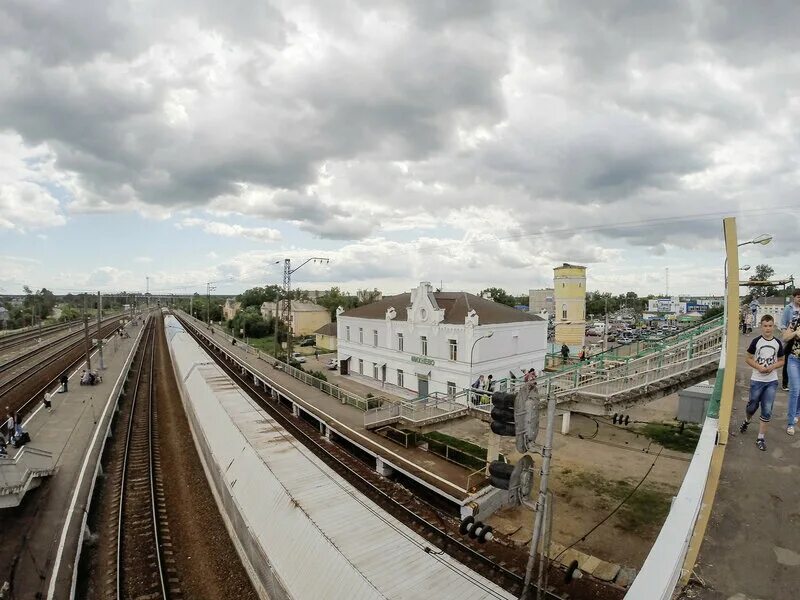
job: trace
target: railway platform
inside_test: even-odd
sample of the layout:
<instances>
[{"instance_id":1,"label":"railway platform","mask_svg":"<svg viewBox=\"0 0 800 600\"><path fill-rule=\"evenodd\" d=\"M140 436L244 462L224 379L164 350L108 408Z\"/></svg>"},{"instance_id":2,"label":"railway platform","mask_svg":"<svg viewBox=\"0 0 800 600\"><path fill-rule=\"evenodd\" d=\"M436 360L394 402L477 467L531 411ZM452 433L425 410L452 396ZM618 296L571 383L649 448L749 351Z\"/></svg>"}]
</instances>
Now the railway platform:
<instances>
[{"instance_id":1,"label":"railway platform","mask_svg":"<svg viewBox=\"0 0 800 600\"><path fill-rule=\"evenodd\" d=\"M104 349L103 383L93 386L79 386L79 378L85 362L71 371L67 393L56 393L52 399L53 411L48 411L41 404L26 417L23 427L30 433L31 441L25 448L25 452L50 454L54 471L38 488L25 494L18 506L0 510L0 526L3 542L0 546L0 585L5 585L8 597L19 599L39 598L56 599L69 598L74 584L74 570L84 532L84 523L104 440L142 329L140 318L137 325L127 324L128 338L109 337ZM0 493L17 483L12 479L0 478ZM92 357L93 368L97 367L99 360L96 350ZM12 460L16 452L9 448Z\"/></svg>"},{"instance_id":2,"label":"railway platform","mask_svg":"<svg viewBox=\"0 0 800 600\"><path fill-rule=\"evenodd\" d=\"M303 408L335 429L336 433L382 459L385 464L418 480L432 491L460 504L470 497L468 474L466 469L420 448L407 448L389 441L384 437L365 428L363 411L348 405L272 366L271 357L259 357L238 344L232 347L228 337L217 331L211 336L203 323L182 313L182 318L190 323L204 336L266 380L270 380L294 396Z\"/></svg>"},{"instance_id":3,"label":"railway platform","mask_svg":"<svg viewBox=\"0 0 800 600\"><path fill-rule=\"evenodd\" d=\"M757 332L740 339L733 410L729 429L730 435L722 462L719 483L704 538L688 585L680 597L685 599L724 600L738 598L788 599L797 597L797 583L800 579L800 487L797 483L800 452L800 435L790 436L786 434L787 392L778 389L774 405L773 416L766 435L767 450L763 453L755 445L758 429L758 416L745 434L740 433L739 426L744 418L752 369L745 362L747 345Z\"/></svg>"}]
</instances>

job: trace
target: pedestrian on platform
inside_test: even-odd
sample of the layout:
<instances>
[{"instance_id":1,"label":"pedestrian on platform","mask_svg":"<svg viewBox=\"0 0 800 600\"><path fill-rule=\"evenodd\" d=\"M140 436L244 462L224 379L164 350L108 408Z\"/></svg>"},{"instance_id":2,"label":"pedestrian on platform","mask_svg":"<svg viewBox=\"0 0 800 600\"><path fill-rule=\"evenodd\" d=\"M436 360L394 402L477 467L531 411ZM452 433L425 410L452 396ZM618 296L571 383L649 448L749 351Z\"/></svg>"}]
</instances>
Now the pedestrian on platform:
<instances>
[{"instance_id":1,"label":"pedestrian on platform","mask_svg":"<svg viewBox=\"0 0 800 600\"><path fill-rule=\"evenodd\" d=\"M537 374L536 373L535 368L530 368L528 372L526 374L525 372L524 381L527 383L535 383L537 378Z\"/></svg>"},{"instance_id":2,"label":"pedestrian on platform","mask_svg":"<svg viewBox=\"0 0 800 600\"><path fill-rule=\"evenodd\" d=\"M777 370L783 365L784 359L783 347L780 341L774 337L774 318L770 315L764 315L761 319L761 334L752 340L747 350L746 363L752 367L749 400L745 410L746 418L740 426L740 432L745 433L754 414L760 408L760 418L759 431L756 444L760 450L766 451L765 435L768 423L771 419L773 406L778 384Z\"/></svg>"},{"instance_id":3,"label":"pedestrian on platform","mask_svg":"<svg viewBox=\"0 0 800 600\"><path fill-rule=\"evenodd\" d=\"M61 375L60 380L61 388L59 392L60 393L67 393L68 389L68 384L69 378L66 372Z\"/></svg>"},{"instance_id":4,"label":"pedestrian on platform","mask_svg":"<svg viewBox=\"0 0 800 600\"><path fill-rule=\"evenodd\" d=\"M788 382L788 399L787 434L795 435L795 427L798 421L798 404L800 400L800 288L796 288L792 294L792 302L784 308L781 321L781 326L783 333L782 338L783 342L787 347L786 352L786 369Z\"/></svg>"},{"instance_id":5,"label":"pedestrian on platform","mask_svg":"<svg viewBox=\"0 0 800 600\"><path fill-rule=\"evenodd\" d=\"M6 434L10 440L14 434L15 426L15 420L13 415L11 412L9 406L6 407L7 411L6 419L4 425L6 429Z\"/></svg>"},{"instance_id":6,"label":"pedestrian on platform","mask_svg":"<svg viewBox=\"0 0 800 600\"><path fill-rule=\"evenodd\" d=\"M319 352L317 348L315 346L314 352L315 360L318 360L319 356Z\"/></svg>"},{"instance_id":7,"label":"pedestrian on platform","mask_svg":"<svg viewBox=\"0 0 800 600\"><path fill-rule=\"evenodd\" d=\"M587 358L587 353L586 346L583 346L580 351L579 354L579 360L584 362Z\"/></svg>"},{"instance_id":8,"label":"pedestrian on platform","mask_svg":"<svg viewBox=\"0 0 800 600\"><path fill-rule=\"evenodd\" d=\"M52 396L49 392L45 391L43 396L43 400L42 401L44 406L49 412L53 412L52 405Z\"/></svg>"},{"instance_id":9,"label":"pedestrian on platform","mask_svg":"<svg viewBox=\"0 0 800 600\"><path fill-rule=\"evenodd\" d=\"M566 363L569 357L569 347L565 344L567 343L563 343L561 349L561 353L563 362Z\"/></svg>"},{"instance_id":10,"label":"pedestrian on platform","mask_svg":"<svg viewBox=\"0 0 800 600\"><path fill-rule=\"evenodd\" d=\"M489 374L487 377L485 384L485 391L491 394L494 390L494 386L493 375Z\"/></svg>"}]
</instances>

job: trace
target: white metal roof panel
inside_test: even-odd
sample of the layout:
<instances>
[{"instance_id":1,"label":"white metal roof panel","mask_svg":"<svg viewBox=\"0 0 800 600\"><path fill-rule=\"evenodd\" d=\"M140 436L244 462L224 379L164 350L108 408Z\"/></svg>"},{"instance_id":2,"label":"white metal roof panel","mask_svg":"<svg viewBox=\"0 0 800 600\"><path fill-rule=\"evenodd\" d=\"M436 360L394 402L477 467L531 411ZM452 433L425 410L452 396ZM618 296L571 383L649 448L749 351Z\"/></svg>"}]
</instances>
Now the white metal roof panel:
<instances>
[{"instance_id":1,"label":"white metal roof panel","mask_svg":"<svg viewBox=\"0 0 800 600\"><path fill-rule=\"evenodd\" d=\"M178 332L171 339L174 355L202 431L235 502L291 598L403 599L428 598L465 600L514 597L447 554L438 555L425 552L427 541L380 508L332 470L238 389L226 383L221 371L187 334Z\"/></svg>"}]
</instances>

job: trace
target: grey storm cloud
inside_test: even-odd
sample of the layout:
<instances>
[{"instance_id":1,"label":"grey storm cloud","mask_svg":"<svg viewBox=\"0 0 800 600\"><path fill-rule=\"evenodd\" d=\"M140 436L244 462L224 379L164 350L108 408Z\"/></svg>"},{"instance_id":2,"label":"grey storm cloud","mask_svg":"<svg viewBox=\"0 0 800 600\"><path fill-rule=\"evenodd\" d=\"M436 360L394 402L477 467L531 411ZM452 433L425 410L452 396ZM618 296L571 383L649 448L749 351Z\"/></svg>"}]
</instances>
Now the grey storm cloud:
<instances>
[{"instance_id":1,"label":"grey storm cloud","mask_svg":"<svg viewBox=\"0 0 800 600\"><path fill-rule=\"evenodd\" d=\"M397 230L427 225L423 215L455 228L480 214L503 235L569 227L574 224L656 219L666 211L694 213L747 206L741 192L755 186L768 202L771 190L797 195L796 111L785 83L797 79L800 54L794 29L800 10L796 2L635 2L612 0L603 3L455 0L398 2L358 0L340 5L309 1L144 1L54 0L45 4L11 0L0 5L0 129L16 132L28 145L47 144L56 157L55 167L75 177L67 204L74 210L129 210L131 203L168 209L206 209L264 219L257 227L285 220L312 236L342 240L366 239L391 226ZM608 227L581 234L594 248L601 240L663 251L664 245L697 248L719 228L700 222L638 229ZM497 259L520 269L527 263L510 253Z\"/></svg>"}]
</instances>

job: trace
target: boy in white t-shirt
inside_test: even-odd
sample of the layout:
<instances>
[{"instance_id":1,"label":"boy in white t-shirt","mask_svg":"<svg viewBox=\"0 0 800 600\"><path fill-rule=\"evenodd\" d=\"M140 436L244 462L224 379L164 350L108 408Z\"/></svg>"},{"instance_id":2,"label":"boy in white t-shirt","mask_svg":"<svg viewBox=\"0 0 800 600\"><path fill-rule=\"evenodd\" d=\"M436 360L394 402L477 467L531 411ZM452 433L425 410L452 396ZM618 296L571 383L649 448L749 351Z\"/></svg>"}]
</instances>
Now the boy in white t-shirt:
<instances>
[{"instance_id":1,"label":"boy in white t-shirt","mask_svg":"<svg viewBox=\"0 0 800 600\"><path fill-rule=\"evenodd\" d=\"M761 334L752 340L747 351L747 364L753 368L750 387L749 399L746 409L746 420L740 425L740 432L745 433L752 417L760 405L760 421L758 437L756 441L757 446L762 452L766 450L765 436L767 425L771 418L774 401L778 385L777 370L781 368L784 362L783 345L773 335L775 322L771 315L765 315L760 319Z\"/></svg>"}]
</instances>

